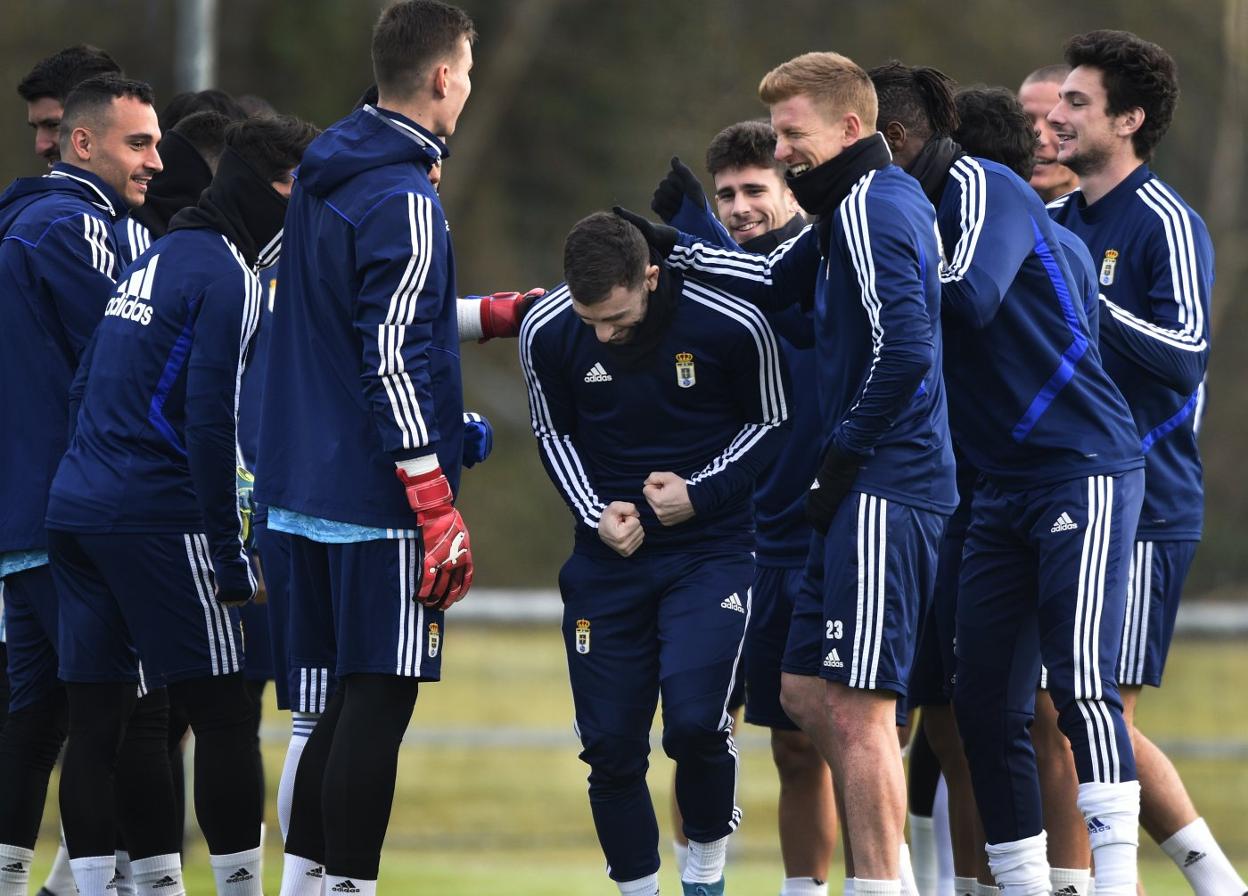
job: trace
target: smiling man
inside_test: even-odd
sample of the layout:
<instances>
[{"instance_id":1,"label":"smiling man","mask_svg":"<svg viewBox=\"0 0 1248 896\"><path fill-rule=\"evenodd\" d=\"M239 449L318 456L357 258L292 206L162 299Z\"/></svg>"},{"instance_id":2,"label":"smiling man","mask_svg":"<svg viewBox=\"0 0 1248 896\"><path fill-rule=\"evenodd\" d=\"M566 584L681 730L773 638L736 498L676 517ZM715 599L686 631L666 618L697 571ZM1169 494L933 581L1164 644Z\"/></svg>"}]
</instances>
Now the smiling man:
<instances>
[{"instance_id":1,"label":"smiling man","mask_svg":"<svg viewBox=\"0 0 1248 896\"><path fill-rule=\"evenodd\" d=\"M1153 174L1148 163L1170 124L1179 93L1175 62L1164 49L1125 31L1096 31L1071 38L1064 53L1071 70L1048 117L1059 140L1059 160L1081 177L1081 189L1049 205L1051 216L1084 239L1098 268L1101 297L1100 336L1106 369L1131 407L1146 465L1145 494L1136 537L1117 674L1140 776L1140 824L1179 867L1197 894L1242 893L1247 889L1196 810L1171 760L1134 725L1136 704L1145 685L1159 688L1184 582L1202 532L1203 502L1202 466L1196 439L1197 411L1208 361L1210 295L1214 276L1212 243L1203 221L1172 188ZM1097 856L1097 890L1102 877Z\"/></svg>"},{"instance_id":2,"label":"smiling man","mask_svg":"<svg viewBox=\"0 0 1248 896\"><path fill-rule=\"evenodd\" d=\"M1038 144L1034 153L1035 166L1029 183L1046 203L1068 194L1079 186L1078 175L1058 160L1058 139L1047 117L1049 112L1058 104L1061 85L1070 71L1070 67L1062 63L1038 68L1025 78L1017 93L1020 104L1031 120L1038 139Z\"/></svg>"},{"instance_id":3,"label":"smiling man","mask_svg":"<svg viewBox=\"0 0 1248 896\"><path fill-rule=\"evenodd\" d=\"M676 763L675 790L690 848L681 883L689 896L722 895L726 841L739 822L740 810L734 805L737 768L728 703L750 611L755 547L750 500L756 479L772 461L787 435L788 397L775 335L758 309L716 290L689 282L652 253L638 229L616 215L596 213L576 224L564 244L565 285L542 297L525 318L519 338L534 431L547 472L576 519L575 548L558 577L565 607L563 629L583 760L590 766L589 793L596 829L612 876L624 896L654 896L658 891L658 828L646 781L650 729L659 696L663 699L664 750Z\"/></svg>"},{"instance_id":4,"label":"smiling man","mask_svg":"<svg viewBox=\"0 0 1248 896\"><path fill-rule=\"evenodd\" d=\"M0 492L6 496L0 514L0 575L6 583L5 608L11 675L10 719L0 735L0 750L12 759L0 765L0 854L4 865L29 871L29 858L20 858L33 849L50 771L65 733L65 694L57 679L58 605L49 568L44 518L51 480L66 445L70 418L69 385L83 353L104 313L121 265L113 224L132 206L143 203L148 180L162 168L156 149L160 134L149 85L106 74L83 82L68 96L59 128L60 159L44 177L17 180L0 199L0 420L8 437L0 441ZM112 880L112 854L108 866L78 884L83 893L102 888Z\"/></svg>"}]
</instances>

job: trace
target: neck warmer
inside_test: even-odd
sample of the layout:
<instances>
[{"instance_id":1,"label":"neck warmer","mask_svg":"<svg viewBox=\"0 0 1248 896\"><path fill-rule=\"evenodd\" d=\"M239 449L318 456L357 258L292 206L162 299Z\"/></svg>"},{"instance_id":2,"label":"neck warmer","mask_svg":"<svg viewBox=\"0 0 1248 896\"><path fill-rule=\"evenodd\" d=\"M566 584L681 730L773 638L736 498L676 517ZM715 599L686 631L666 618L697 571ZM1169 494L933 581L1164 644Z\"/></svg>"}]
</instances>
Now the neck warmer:
<instances>
[{"instance_id":1,"label":"neck warmer","mask_svg":"<svg viewBox=\"0 0 1248 896\"><path fill-rule=\"evenodd\" d=\"M207 228L222 234L234 244L249 266L265 268L277 261L287 201L240 156L227 146L216 174L208 188L202 193L196 205L178 212L170 222L169 231L191 228Z\"/></svg>"},{"instance_id":2,"label":"neck warmer","mask_svg":"<svg viewBox=\"0 0 1248 896\"><path fill-rule=\"evenodd\" d=\"M832 214L856 182L869 171L884 168L891 163L891 155L883 135L877 132L856 142L831 159L795 177L786 174L786 182L796 197L800 206L809 214L823 216Z\"/></svg>"},{"instance_id":3,"label":"neck warmer","mask_svg":"<svg viewBox=\"0 0 1248 896\"><path fill-rule=\"evenodd\" d=\"M132 211L131 216L146 226L155 238L165 234L173 216L183 209L195 205L201 193L212 181L212 172L198 151L183 137L174 130L162 136L159 152L165 168L151 179L144 204Z\"/></svg>"},{"instance_id":4,"label":"neck warmer","mask_svg":"<svg viewBox=\"0 0 1248 896\"><path fill-rule=\"evenodd\" d=\"M629 342L621 344L607 344L607 348L626 367L635 367L645 360L655 350L667 331L674 316L678 299L683 289L683 278L681 274L667 267L653 247L649 263L658 265L660 269L659 280L655 290L648 294L646 315L635 329L633 338Z\"/></svg>"},{"instance_id":5,"label":"neck warmer","mask_svg":"<svg viewBox=\"0 0 1248 896\"><path fill-rule=\"evenodd\" d=\"M912 162L905 170L919 182L924 192L933 206L938 206L941 199L950 168L957 160L965 154L960 145L947 136L930 138Z\"/></svg>"},{"instance_id":6,"label":"neck warmer","mask_svg":"<svg viewBox=\"0 0 1248 896\"><path fill-rule=\"evenodd\" d=\"M763 255L768 255L786 241L800 234L806 225L805 219L800 215L795 215L782 227L773 229L759 236L746 241L738 247L743 251Z\"/></svg>"}]
</instances>

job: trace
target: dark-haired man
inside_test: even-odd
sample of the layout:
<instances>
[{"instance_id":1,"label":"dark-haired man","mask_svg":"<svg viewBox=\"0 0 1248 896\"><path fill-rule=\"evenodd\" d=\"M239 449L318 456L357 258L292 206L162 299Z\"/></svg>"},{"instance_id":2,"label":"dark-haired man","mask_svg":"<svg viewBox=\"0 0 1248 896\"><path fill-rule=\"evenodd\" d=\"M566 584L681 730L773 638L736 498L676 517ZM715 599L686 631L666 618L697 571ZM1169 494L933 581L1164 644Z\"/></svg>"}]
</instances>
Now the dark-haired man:
<instances>
[{"instance_id":1,"label":"dark-haired man","mask_svg":"<svg viewBox=\"0 0 1248 896\"><path fill-rule=\"evenodd\" d=\"M27 121L35 133L35 154L46 160L49 168L60 159L59 132L66 97L75 86L88 78L104 74L121 74L121 67L103 50L89 45L81 44L66 48L39 61L17 86L17 92L27 104Z\"/></svg>"},{"instance_id":2,"label":"dark-haired man","mask_svg":"<svg viewBox=\"0 0 1248 896\"><path fill-rule=\"evenodd\" d=\"M819 418L813 389L795 388L789 406L793 432L756 487L754 502L757 543L753 603L742 659L742 672L746 688L746 722L770 728L772 755L780 778L779 834L785 874L780 896L824 896L837 835L835 802L828 767L810 739L784 711L780 701L781 660L812 534L803 506L806 493L818 469ZM766 121L746 121L729 126L715 136L706 150L706 167L714 182L714 202L722 228L716 226L697 178L678 160L655 194L652 208L661 218L682 231L752 253L766 255L801 233L806 223L774 157L776 134ZM794 383L814 382L813 327L809 316L796 307L768 317ZM722 240L725 228L732 240Z\"/></svg>"},{"instance_id":3,"label":"dark-haired man","mask_svg":"<svg viewBox=\"0 0 1248 896\"><path fill-rule=\"evenodd\" d=\"M316 131L293 118L247 120L231 130L218 172L195 206L175 215L170 230L124 272L71 388L71 403L80 406L68 449L52 483L47 516L53 572L61 600L60 673L69 696L71 726L63 776L87 808L113 804L112 781L96 773L118 742L132 704L138 653L147 679L167 685L196 734L196 813L207 840L219 896L259 895L260 825L264 805L260 763L254 740L252 699L242 678L243 645L235 608L251 599L256 587L243 547L246 531L235 491L237 389L258 315L261 290L253 270L270 263L282 229L290 173ZM114 836L110 815L63 804L62 815L73 857L110 855ZM177 836L167 854L131 863L137 884L178 873Z\"/></svg>"},{"instance_id":4,"label":"dark-haired man","mask_svg":"<svg viewBox=\"0 0 1248 896\"><path fill-rule=\"evenodd\" d=\"M65 696L57 680L58 605L49 567L44 519L50 482L67 442L69 385L81 356L103 314L121 265L114 225L130 206L143 203L148 182L162 167L156 148L160 138L150 86L111 74L85 80L66 97L59 133L61 159L45 177L17 180L0 200L0 365L0 406L5 432L21 436L0 441L0 489L6 497L0 516L0 574L6 581L5 608L12 683L10 723L4 728L0 749L8 758L0 767L1 844L8 868L29 869L29 859L10 858L34 847L49 772L65 733Z\"/></svg>"},{"instance_id":5,"label":"dark-haired man","mask_svg":"<svg viewBox=\"0 0 1248 896\"><path fill-rule=\"evenodd\" d=\"M256 499L269 508L268 526L292 534L291 613L335 619L338 688L306 746L296 780L282 893L319 892L323 875L326 891L374 893L393 793L399 746L414 707L419 683L440 678L445 608L467 594L473 576L468 531L453 502L461 465L463 430L454 263L446 220L427 172L443 156L471 90L473 23L461 9L433 0L406 0L384 10L373 32L372 55L379 97L329 128L308 149L292 194L270 338L258 448Z\"/></svg>"},{"instance_id":6,"label":"dark-haired man","mask_svg":"<svg viewBox=\"0 0 1248 896\"><path fill-rule=\"evenodd\" d=\"M231 120L219 112L204 110L187 116L163 134L160 150L165 169L151 181L145 205L132 214L154 237L162 236L167 232L170 221L176 213L195 204L212 179L225 147L225 131Z\"/></svg>"},{"instance_id":7,"label":"dark-haired man","mask_svg":"<svg viewBox=\"0 0 1248 896\"><path fill-rule=\"evenodd\" d=\"M677 765L675 788L690 846L681 886L695 896L722 894L726 841L740 819L734 803L737 769L728 702L749 614L754 573L751 492L787 434L788 396L774 334L759 310L715 290L691 283L656 258L638 229L616 215L599 212L579 222L568 235L563 253L566 284L540 300L522 323L520 352L529 392L532 425L547 472L576 519L575 549L558 576L565 609L562 623L583 760L590 766L589 799L610 875L624 896L654 896L658 891L658 829L645 778L651 724L659 696L663 697L664 749Z\"/></svg>"},{"instance_id":8,"label":"dark-haired man","mask_svg":"<svg viewBox=\"0 0 1248 896\"><path fill-rule=\"evenodd\" d=\"M1093 31L1070 39L1064 53L1071 70L1048 117L1059 139L1059 159L1080 177L1080 189L1049 206L1051 215L1084 239L1098 268L1101 297L1101 342L1107 369L1128 401L1146 463L1147 484L1132 556L1131 577L1117 673L1127 722L1139 762L1142 826L1178 866L1198 894L1245 892L1246 888L1194 807L1170 759L1134 726L1135 706L1144 685L1159 687L1183 585L1201 535L1203 511L1202 470L1194 427L1209 353L1209 307L1213 276L1213 248L1204 222L1172 188L1153 175L1147 163L1169 126L1179 91L1174 61L1164 49L1125 31ZM1104 833L1088 828L1094 846ZM1101 891L1102 869L1097 857L1097 891Z\"/></svg>"},{"instance_id":9,"label":"dark-haired man","mask_svg":"<svg viewBox=\"0 0 1248 896\"><path fill-rule=\"evenodd\" d=\"M1035 164L1029 183L1047 203L1075 190L1079 184L1078 176L1067 166L1058 161L1058 141L1047 115L1058 104L1060 87L1071 70L1066 64L1054 64L1041 67L1027 75L1018 90L1018 100L1031 120L1038 140L1034 155Z\"/></svg>"}]
</instances>

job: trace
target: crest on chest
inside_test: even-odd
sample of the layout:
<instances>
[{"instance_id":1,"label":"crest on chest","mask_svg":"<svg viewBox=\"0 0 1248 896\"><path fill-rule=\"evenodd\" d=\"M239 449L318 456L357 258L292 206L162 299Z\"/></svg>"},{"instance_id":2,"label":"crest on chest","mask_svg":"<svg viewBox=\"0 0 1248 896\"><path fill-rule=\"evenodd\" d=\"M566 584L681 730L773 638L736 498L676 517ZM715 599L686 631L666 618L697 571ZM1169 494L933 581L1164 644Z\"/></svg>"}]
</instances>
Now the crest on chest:
<instances>
[{"instance_id":1,"label":"crest on chest","mask_svg":"<svg viewBox=\"0 0 1248 896\"><path fill-rule=\"evenodd\" d=\"M1100 269L1099 278L1100 285L1109 286L1113 284L1115 277L1116 267L1120 253L1114 249L1107 249L1104 255Z\"/></svg>"},{"instance_id":2,"label":"crest on chest","mask_svg":"<svg viewBox=\"0 0 1248 896\"><path fill-rule=\"evenodd\" d=\"M696 373L693 354L688 352L680 352L675 355L676 380L679 387L683 389L694 387L696 381Z\"/></svg>"}]
</instances>

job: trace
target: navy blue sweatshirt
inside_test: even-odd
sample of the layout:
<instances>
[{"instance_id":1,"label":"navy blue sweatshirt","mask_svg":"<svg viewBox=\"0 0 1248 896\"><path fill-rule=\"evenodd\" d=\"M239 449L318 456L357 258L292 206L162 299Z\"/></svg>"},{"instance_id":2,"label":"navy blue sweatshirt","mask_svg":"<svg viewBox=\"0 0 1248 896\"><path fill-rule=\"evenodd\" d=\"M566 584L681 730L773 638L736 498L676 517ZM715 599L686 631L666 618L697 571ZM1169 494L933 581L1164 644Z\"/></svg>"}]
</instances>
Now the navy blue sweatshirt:
<instances>
[{"instance_id":1,"label":"navy blue sweatshirt","mask_svg":"<svg viewBox=\"0 0 1248 896\"><path fill-rule=\"evenodd\" d=\"M915 180L888 162L861 175L833 212L765 258L722 249L683 234L669 260L692 277L739 295L771 312L794 304L814 306L821 452L834 443L842 452L864 456L854 488L936 513L950 514L958 503L941 365L939 254L933 208Z\"/></svg>"},{"instance_id":2,"label":"navy blue sweatshirt","mask_svg":"<svg viewBox=\"0 0 1248 896\"><path fill-rule=\"evenodd\" d=\"M1090 207L1079 190L1049 204L1050 215L1085 241L1097 267L1102 304L1100 341L1105 368L1125 397L1134 418L1139 448L1144 453L1146 474L1145 496L1137 533L1140 540L1199 540L1203 521L1202 469L1195 431L1198 396L1209 360L1209 306L1214 274L1213 246L1203 221L1174 190L1154 176L1145 164Z\"/></svg>"},{"instance_id":3,"label":"navy blue sweatshirt","mask_svg":"<svg viewBox=\"0 0 1248 896\"><path fill-rule=\"evenodd\" d=\"M46 549L44 521L49 486L67 444L69 387L81 356L103 314L119 270L114 223L126 210L121 196L93 174L59 162L47 176L17 180L0 198L0 432L0 553Z\"/></svg>"},{"instance_id":4,"label":"navy blue sweatshirt","mask_svg":"<svg viewBox=\"0 0 1248 896\"><path fill-rule=\"evenodd\" d=\"M770 326L756 308L664 269L659 289L667 292L671 318L655 333L653 345L639 357L633 349L602 344L574 312L566 285L546 294L526 315L520 332L520 356L528 389L532 428L548 475L576 518L576 551L598 556L617 556L599 538L597 530L602 511L613 501L631 502L638 508L646 535L640 552L750 550L754 548L751 496L757 479L773 460L787 435L788 399L781 354ZM662 526L642 495L644 481L651 472L670 472L685 478L695 517L675 526ZM657 299L652 294L649 315L656 315Z\"/></svg>"},{"instance_id":5,"label":"navy blue sweatshirt","mask_svg":"<svg viewBox=\"0 0 1248 896\"><path fill-rule=\"evenodd\" d=\"M1084 303L1092 291L1083 263L1075 276L1060 238L1035 192L1013 172L996 162L965 156L953 163L936 213L947 258L941 274L950 427L960 451L979 472L1005 490L1021 490L1089 476L1140 468L1142 461L1125 401L1103 369Z\"/></svg>"},{"instance_id":6,"label":"navy blue sweatshirt","mask_svg":"<svg viewBox=\"0 0 1248 896\"><path fill-rule=\"evenodd\" d=\"M257 325L262 286L239 250L223 235L207 228L177 229L156 241L122 276L71 389L71 404L80 404L71 440L52 486L47 516L49 528L79 532L206 533L214 568L244 562L234 473L237 462L236 417L240 383L249 345Z\"/></svg>"},{"instance_id":7,"label":"navy blue sweatshirt","mask_svg":"<svg viewBox=\"0 0 1248 896\"><path fill-rule=\"evenodd\" d=\"M256 501L317 518L385 529L411 529L416 522L394 470L397 461L434 453L453 488L458 489L463 431L454 263L446 218L428 176L430 165L446 154L439 139L398 114L365 106L322 133L305 152L288 209L268 346L256 470Z\"/></svg>"}]
</instances>

